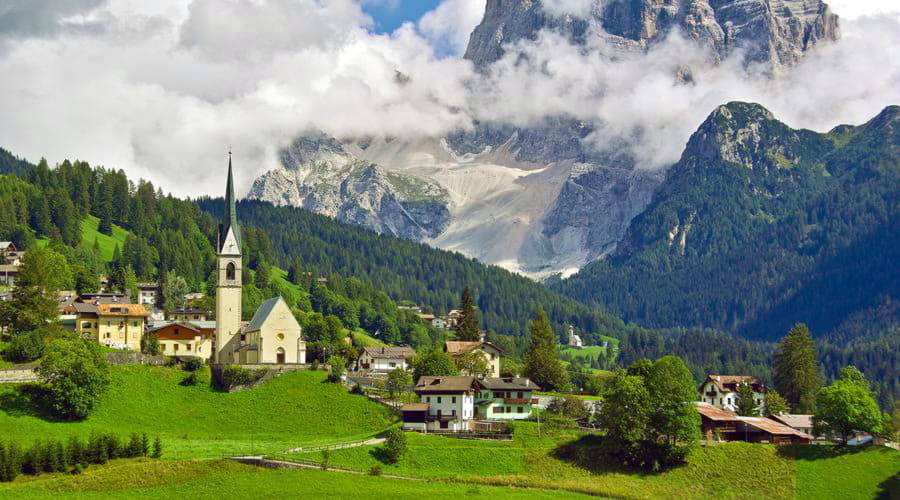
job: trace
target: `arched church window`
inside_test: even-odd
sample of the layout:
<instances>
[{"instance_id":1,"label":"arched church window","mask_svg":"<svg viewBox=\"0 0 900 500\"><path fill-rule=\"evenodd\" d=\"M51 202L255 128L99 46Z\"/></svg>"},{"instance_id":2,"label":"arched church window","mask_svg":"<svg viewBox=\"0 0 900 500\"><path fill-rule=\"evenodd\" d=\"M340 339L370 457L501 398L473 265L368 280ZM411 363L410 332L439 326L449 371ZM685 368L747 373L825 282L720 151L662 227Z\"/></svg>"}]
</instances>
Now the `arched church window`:
<instances>
[{"instance_id":1,"label":"arched church window","mask_svg":"<svg viewBox=\"0 0 900 500\"><path fill-rule=\"evenodd\" d=\"M233 262L229 262L226 267L226 279L229 280L234 280L235 278L236 272L236 268Z\"/></svg>"}]
</instances>

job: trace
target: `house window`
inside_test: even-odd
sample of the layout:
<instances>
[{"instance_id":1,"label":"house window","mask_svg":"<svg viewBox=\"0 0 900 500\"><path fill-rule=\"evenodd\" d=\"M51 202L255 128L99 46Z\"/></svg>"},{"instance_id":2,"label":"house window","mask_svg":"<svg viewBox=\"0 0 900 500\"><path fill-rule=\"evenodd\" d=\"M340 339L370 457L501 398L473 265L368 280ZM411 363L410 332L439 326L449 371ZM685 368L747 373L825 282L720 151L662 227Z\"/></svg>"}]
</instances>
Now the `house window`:
<instances>
[{"instance_id":1,"label":"house window","mask_svg":"<svg viewBox=\"0 0 900 500\"><path fill-rule=\"evenodd\" d=\"M453 410L451 410L451 416L456 416L456 414L455 409Z\"/></svg>"},{"instance_id":2,"label":"house window","mask_svg":"<svg viewBox=\"0 0 900 500\"><path fill-rule=\"evenodd\" d=\"M511 408L512 407L506 407L506 412L508 413L512 413Z\"/></svg>"},{"instance_id":3,"label":"house window","mask_svg":"<svg viewBox=\"0 0 900 500\"><path fill-rule=\"evenodd\" d=\"M492 411L496 414L500 414L504 413L504 407L500 406L502 407L495 407Z\"/></svg>"},{"instance_id":4,"label":"house window","mask_svg":"<svg viewBox=\"0 0 900 500\"><path fill-rule=\"evenodd\" d=\"M393 368L396 367L396 363L394 362L389 362L389 367Z\"/></svg>"},{"instance_id":5,"label":"house window","mask_svg":"<svg viewBox=\"0 0 900 500\"><path fill-rule=\"evenodd\" d=\"M179 348L179 344L174 344L174 351L177 352L178 352Z\"/></svg>"},{"instance_id":6,"label":"house window","mask_svg":"<svg viewBox=\"0 0 900 500\"><path fill-rule=\"evenodd\" d=\"M160 351L163 351L163 353L166 349L166 345L164 344L160 344Z\"/></svg>"},{"instance_id":7,"label":"house window","mask_svg":"<svg viewBox=\"0 0 900 500\"><path fill-rule=\"evenodd\" d=\"M426 402L430 403L431 399L430 401L430 397L426 397Z\"/></svg>"},{"instance_id":8,"label":"house window","mask_svg":"<svg viewBox=\"0 0 900 500\"><path fill-rule=\"evenodd\" d=\"M518 399L523 399L523 393L524 392L520 391L518 393Z\"/></svg>"},{"instance_id":9,"label":"house window","mask_svg":"<svg viewBox=\"0 0 900 500\"><path fill-rule=\"evenodd\" d=\"M504 393L502 392L494 392L494 398L497 399L502 398L504 397Z\"/></svg>"},{"instance_id":10,"label":"house window","mask_svg":"<svg viewBox=\"0 0 900 500\"><path fill-rule=\"evenodd\" d=\"M456 403L456 397L452 397L451 403L454 404Z\"/></svg>"},{"instance_id":11,"label":"house window","mask_svg":"<svg viewBox=\"0 0 900 500\"><path fill-rule=\"evenodd\" d=\"M186 349L187 351L191 351L191 346L189 343L187 346L186 344Z\"/></svg>"},{"instance_id":12,"label":"house window","mask_svg":"<svg viewBox=\"0 0 900 500\"><path fill-rule=\"evenodd\" d=\"M517 408L517 413L523 413L524 410L523 407L519 406Z\"/></svg>"},{"instance_id":13,"label":"house window","mask_svg":"<svg viewBox=\"0 0 900 500\"><path fill-rule=\"evenodd\" d=\"M442 401L441 402L442 398L441 397L437 397L437 402L439 405Z\"/></svg>"},{"instance_id":14,"label":"house window","mask_svg":"<svg viewBox=\"0 0 900 500\"><path fill-rule=\"evenodd\" d=\"M133 327L138 327L138 321L133 321L132 324Z\"/></svg>"}]
</instances>

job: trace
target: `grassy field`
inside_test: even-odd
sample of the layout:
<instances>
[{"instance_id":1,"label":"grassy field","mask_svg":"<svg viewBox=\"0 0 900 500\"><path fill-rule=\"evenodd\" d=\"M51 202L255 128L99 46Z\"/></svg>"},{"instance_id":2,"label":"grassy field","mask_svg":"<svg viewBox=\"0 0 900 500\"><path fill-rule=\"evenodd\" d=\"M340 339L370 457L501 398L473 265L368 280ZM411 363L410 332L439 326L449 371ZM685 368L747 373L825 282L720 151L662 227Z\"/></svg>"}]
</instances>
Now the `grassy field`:
<instances>
[{"instance_id":1,"label":"grassy field","mask_svg":"<svg viewBox=\"0 0 900 500\"><path fill-rule=\"evenodd\" d=\"M202 369L200 385L188 387L178 385L187 374L176 368L137 366L113 367L113 382L93 414L83 422L54 422L36 406L27 392L10 385L0 385L0 428L3 434L24 444L46 437L62 437L75 434L87 437L94 430L112 431L124 435L134 432L147 432L151 437L159 435L165 444L164 459L219 457L223 454L274 453L295 447L363 439L382 431L394 423L395 417L385 408L359 395L352 395L342 386L325 383L325 372L296 372L284 374L252 390L229 394L215 391L208 384L208 368Z\"/></svg>"},{"instance_id":2,"label":"grassy field","mask_svg":"<svg viewBox=\"0 0 900 500\"><path fill-rule=\"evenodd\" d=\"M92 216L87 216L82 222L81 226L82 230L82 246L92 249L95 239L99 242L101 258L105 261L111 261L113 256L116 245L122 248L129 232L119 226L113 225L112 235L106 235L99 232L99 218Z\"/></svg>"},{"instance_id":3,"label":"grassy field","mask_svg":"<svg viewBox=\"0 0 900 500\"><path fill-rule=\"evenodd\" d=\"M872 498L876 492L888 488L886 481L900 470L900 453L887 449L875 449L847 456L823 456L808 460L799 459L774 446L740 443L698 448L689 457L688 464L661 474L635 474L602 466L590 438L580 439L569 431L542 432L543 437L537 438L535 423L517 423L513 442L471 441L425 435L409 435L409 452L397 464L388 466L380 462L378 447L362 447L332 451L329 464L365 471L376 465L382 466L384 473L423 478L440 478L484 484L556 489L616 498L796 498L829 498L828 491L842 491L840 498ZM817 478L825 474L833 481L842 481L844 491L832 488ZM297 455L305 459L320 460L320 454ZM796 449L808 454L809 446Z\"/></svg>"},{"instance_id":4,"label":"grassy field","mask_svg":"<svg viewBox=\"0 0 900 500\"><path fill-rule=\"evenodd\" d=\"M900 453L885 447L847 448L835 447L820 447L787 447L782 450L782 454L792 460L796 468L797 482L797 497L802 498L839 498L843 499L900 498Z\"/></svg>"},{"instance_id":5,"label":"grassy field","mask_svg":"<svg viewBox=\"0 0 900 500\"><path fill-rule=\"evenodd\" d=\"M207 461L158 461L141 459L115 461L105 466L89 468L84 474L77 476L56 474L36 477L21 477L14 483L0 484L0 497L23 499L56 497L62 495L68 498L196 498L204 499L239 498L381 498L404 499L464 497L471 498L510 499L531 498L574 498L580 495L536 490L520 490L477 485L440 482L411 481L313 470L264 469L221 460Z\"/></svg>"}]
</instances>

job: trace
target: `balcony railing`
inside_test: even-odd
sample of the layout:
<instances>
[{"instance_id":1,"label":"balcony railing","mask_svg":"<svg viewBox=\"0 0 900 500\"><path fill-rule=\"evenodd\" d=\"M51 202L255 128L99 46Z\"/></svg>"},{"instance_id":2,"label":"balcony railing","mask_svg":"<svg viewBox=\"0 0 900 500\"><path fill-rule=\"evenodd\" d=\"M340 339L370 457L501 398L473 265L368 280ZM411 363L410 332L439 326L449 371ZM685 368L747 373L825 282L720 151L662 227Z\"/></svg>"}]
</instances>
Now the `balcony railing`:
<instances>
[{"instance_id":1,"label":"balcony railing","mask_svg":"<svg viewBox=\"0 0 900 500\"><path fill-rule=\"evenodd\" d=\"M425 419L426 422L437 421L447 422L452 421L457 419L457 415L440 414L442 415L426 414Z\"/></svg>"},{"instance_id":2,"label":"balcony railing","mask_svg":"<svg viewBox=\"0 0 900 500\"><path fill-rule=\"evenodd\" d=\"M538 402L537 398L504 398L504 404L516 405L520 405L537 404Z\"/></svg>"}]
</instances>

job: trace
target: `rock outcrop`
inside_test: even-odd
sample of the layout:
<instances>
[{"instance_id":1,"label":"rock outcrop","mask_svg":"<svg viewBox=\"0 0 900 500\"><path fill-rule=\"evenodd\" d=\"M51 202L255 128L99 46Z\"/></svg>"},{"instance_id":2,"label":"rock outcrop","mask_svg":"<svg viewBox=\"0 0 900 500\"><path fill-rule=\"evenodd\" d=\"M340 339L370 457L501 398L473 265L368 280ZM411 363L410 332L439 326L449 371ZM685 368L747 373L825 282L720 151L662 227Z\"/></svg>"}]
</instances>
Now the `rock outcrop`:
<instances>
[{"instance_id":1,"label":"rock outcrop","mask_svg":"<svg viewBox=\"0 0 900 500\"><path fill-rule=\"evenodd\" d=\"M643 50L663 38L674 29L678 29L686 36L711 49L719 61L740 49L747 51L744 56L746 64L759 63L768 65L775 74L793 65L803 58L805 52L819 43L837 40L840 35L838 18L822 0L619 0L602 2L602 7L596 4L588 17L581 18L570 15L552 15L539 0L488 0L484 19L473 31L465 56L482 69L503 56L507 45L522 40L535 40L541 30L551 30L563 34L572 44L585 45L591 36L605 37L604 42L628 50Z\"/></svg>"},{"instance_id":2,"label":"rock outcrop","mask_svg":"<svg viewBox=\"0 0 900 500\"><path fill-rule=\"evenodd\" d=\"M276 204L302 207L314 212L368 228L379 233L415 240L430 238L440 234L449 222L446 191L435 182L388 170L350 154L338 140L320 133L311 133L299 138L282 153L282 167L268 172L256 179L247 197Z\"/></svg>"}]
</instances>

